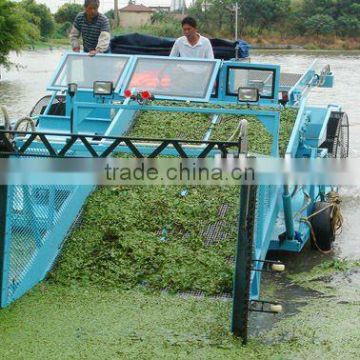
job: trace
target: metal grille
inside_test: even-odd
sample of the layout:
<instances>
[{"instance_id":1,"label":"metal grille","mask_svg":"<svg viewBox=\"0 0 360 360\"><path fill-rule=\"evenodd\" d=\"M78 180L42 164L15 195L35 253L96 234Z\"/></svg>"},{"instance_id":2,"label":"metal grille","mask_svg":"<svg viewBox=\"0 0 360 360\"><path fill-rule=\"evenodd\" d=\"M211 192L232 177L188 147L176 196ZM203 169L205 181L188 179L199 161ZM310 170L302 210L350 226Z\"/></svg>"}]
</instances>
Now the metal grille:
<instances>
[{"instance_id":1,"label":"metal grille","mask_svg":"<svg viewBox=\"0 0 360 360\"><path fill-rule=\"evenodd\" d=\"M92 188L88 186L69 186L65 185L57 186L14 186L8 186L7 201L6 230L5 242L7 251L5 255L3 280L4 284L1 295L1 305L6 306L25 292L35 284L43 279L57 255L62 242L73 221L76 217L86 196L91 192Z\"/></svg>"},{"instance_id":2,"label":"metal grille","mask_svg":"<svg viewBox=\"0 0 360 360\"><path fill-rule=\"evenodd\" d=\"M275 210L275 206L277 201L277 192L279 187L275 185L262 185L258 186L257 201L257 206L255 212L255 221L254 242L255 246L254 249L253 258L258 258L260 257L255 253L261 251L261 249L268 248L268 245L271 239L270 238L272 231L270 231L270 227L275 223L271 219Z\"/></svg>"},{"instance_id":3,"label":"metal grille","mask_svg":"<svg viewBox=\"0 0 360 360\"><path fill-rule=\"evenodd\" d=\"M280 76L280 87L287 87L291 88L299 81L302 76L302 74L290 73L281 73Z\"/></svg>"},{"instance_id":4,"label":"metal grille","mask_svg":"<svg viewBox=\"0 0 360 360\"><path fill-rule=\"evenodd\" d=\"M8 291L8 297L10 298L18 285L23 280L36 257L38 251L46 241L51 241L50 235L54 225L58 222L64 211L64 204L71 192L71 187L67 186L12 186L10 192L10 207L12 215L11 219L10 260L8 278L8 284L10 284Z\"/></svg>"},{"instance_id":5,"label":"metal grille","mask_svg":"<svg viewBox=\"0 0 360 360\"><path fill-rule=\"evenodd\" d=\"M224 227L226 230L226 221L224 220L227 213L229 209L230 208L228 204L222 204L219 208L218 212L218 216L221 220L216 221L214 224L209 225L202 231L201 236L204 237L204 242L206 246L217 244L221 241L226 239L228 234L224 231Z\"/></svg>"},{"instance_id":6,"label":"metal grille","mask_svg":"<svg viewBox=\"0 0 360 360\"><path fill-rule=\"evenodd\" d=\"M0 130L0 144L2 147L0 154L7 155L28 156L69 157L74 156L74 153L81 148L76 154L89 157L107 157L119 150L119 146L123 147L123 151L130 152L138 158L142 158L146 157L153 158L160 156L168 149L173 149L179 157L184 158L194 157L203 158L210 157L212 152L220 152L222 157L227 157L230 148L239 148L239 142L209 141L202 141L171 139L138 138L120 137L98 136L96 142L93 135L86 135L55 133L29 132L21 131L8 131ZM146 150L141 147L148 141L154 143L154 146ZM16 144L7 139L17 135L21 135L22 139L17 138ZM195 148L189 148L188 145L197 146L195 156L192 152ZM53 142L55 137L58 142Z\"/></svg>"}]
</instances>

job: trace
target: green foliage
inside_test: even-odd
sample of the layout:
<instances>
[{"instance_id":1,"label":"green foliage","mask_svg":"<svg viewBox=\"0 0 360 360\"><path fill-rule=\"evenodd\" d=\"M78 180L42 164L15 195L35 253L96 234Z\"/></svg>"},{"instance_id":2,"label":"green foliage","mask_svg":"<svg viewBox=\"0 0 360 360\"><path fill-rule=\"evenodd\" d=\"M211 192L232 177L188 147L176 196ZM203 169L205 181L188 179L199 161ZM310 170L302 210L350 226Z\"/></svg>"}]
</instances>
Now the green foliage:
<instances>
[{"instance_id":1,"label":"green foliage","mask_svg":"<svg viewBox=\"0 0 360 360\"><path fill-rule=\"evenodd\" d=\"M231 0L212 0L208 1L204 0L196 0L193 6L189 8L189 14L194 17L198 20L198 26L201 31L209 34L220 33L234 33L234 12L233 8L234 2Z\"/></svg>"},{"instance_id":2,"label":"green foliage","mask_svg":"<svg viewBox=\"0 0 360 360\"><path fill-rule=\"evenodd\" d=\"M23 0L20 4L26 11L33 15L29 22L39 27L40 35L44 38L49 38L54 34L55 30L55 22L49 8L43 4L38 4L33 0Z\"/></svg>"},{"instance_id":3,"label":"green foliage","mask_svg":"<svg viewBox=\"0 0 360 360\"><path fill-rule=\"evenodd\" d=\"M169 12L163 11L157 11L156 13L155 11L151 17L151 22L152 24L157 23L162 23L174 20L174 19L171 13L170 15Z\"/></svg>"},{"instance_id":4,"label":"green foliage","mask_svg":"<svg viewBox=\"0 0 360 360\"><path fill-rule=\"evenodd\" d=\"M290 0L245 0L239 3L239 18L240 32L243 32L244 28L257 28L259 33L271 26L277 26L281 24L286 17L289 11L290 5ZM227 33L234 34L235 15L234 8L234 1L230 0L212 0L208 1L202 0L197 0L189 10L189 14L197 18L199 22L200 28L203 31L210 34L219 33Z\"/></svg>"},{"instance_id":5,"label":"green foliage","mask_svg":"<svg viewBox=\"0 0 360 360\"><path fill-rule=\"evenodd\" d=\"M79 4L75 4L67 3L63 5L62 5L55 14L55 18L56 22L60 23L64 23L68 22L73 23L74 20L76 16L79 12L83 11L83 6Z\"/></svg>"},{"instance_id":6,"label":"green foliage","mask_svg":"<svg viewBox=\"0 0 360 360\"><path fill-rule=\"evenodd\" d=\"M299 29L313 35L320 35L337 34L343 36L356 36L359 34L360 24L359 20L360 12L360 0L351 0L303 0L303 1L299 15L303 22L303 26L300 26Z\"/></svg>"},{"instance_id":7,"label":"green foliage","mask_svg":"<svg viewBox=\"0 0 360 360\"><path fill-rule=\"evenodd\" d=\"M352 37L359 35L360 31L360 21L356 16L352 16L346 15L338 18L336 22L337 33L344 36L354 36Z\"/></svg>"},{"instance_id":8,"label":"green foliage","mask_svg":"<svg viewBox=\"0 0 360 360\"><path fill-rule=\"evenodd\" d=\"M12 2L5 0L0 0L0 64L7 66L10 65L8 58L9 51L20 51L29 41L38 39L38 33L36 28L26 21L32 16L21 7Z\"/></svg>"},{"instance_id":9,"label":"green foliage","mask_svg":"<svg viewBox=\"0 0 360 360\"><path fill-rule=\"evenodd\" d=\"M337 34L343 36L357 36L359 32L360 10L360 0L301 0L296 2L289 0L244 0L239 3L239 34L259 37L266 33L277 32L283 35L319 35ZM234 31L234 2L230 0L196 0L189 10L189 14L198 19L200 31L215 36L225 35L233 37Z\"/></svg>"},{"instance_id":10,"label":"green foliage","mask_svg":"<svg viewBox=\"0 0 360 360\"><path fill-rule=\"evenodd\" d=\"M241 15L245 24L253 26L257 26L263 29L267 28L275 24L279 25L282 23L282 19L285 19L289 12L290 6L290 0L247 0L242 3L241 11Z\"/></svg>"},{"instance_id":11,"label":"green foliage","mask_svg":"<svg viewBox=\"0 0 360 360\"><path fill-rule=\"evenodd\" d=\"M105 16L109 19L115 19L115 13L113 9L110 10L105 13Z\"/></svg>"},{"instance_id":12,"label":"green foliage","mask_svg":"<svg viewBox=\"0 0 360 360\"><path fill-rule=\"evenodd\" d=\"M150 35L163 37L174 38L182 35L181 27L179 23L174 21L169 22L165 22L150 24L146 24L138 28L128 27L130 28L119 28L112 31L112 35L116 36L117 35L125 34L133 32L137 32L142 34L146 34Z\"/></svg>"},{"instance_id":13,"label":"green foliage","mask_svg":"<svg viewBox=\"0 0 360 360\"><path fill-rule=\"evenodd\" d=\"M327 35L333 33L335 26L335 22L331 16L327 15L315 15L306 20L304 24L306 28L306 32L311 35Z\"/></svg>"},{"instance_id":14,"label":"green foliage","mask_svg":"<svg viewBox=\"0 0 360 360\"><path fill-rule=\"evenodd\" d=\"M72 27L72 23L70 22L65 22L61 24L57 24L56 29L55 36L53 37L60 39L64 38L68 36L71 28Z\"/></svg>"}]
</instances>

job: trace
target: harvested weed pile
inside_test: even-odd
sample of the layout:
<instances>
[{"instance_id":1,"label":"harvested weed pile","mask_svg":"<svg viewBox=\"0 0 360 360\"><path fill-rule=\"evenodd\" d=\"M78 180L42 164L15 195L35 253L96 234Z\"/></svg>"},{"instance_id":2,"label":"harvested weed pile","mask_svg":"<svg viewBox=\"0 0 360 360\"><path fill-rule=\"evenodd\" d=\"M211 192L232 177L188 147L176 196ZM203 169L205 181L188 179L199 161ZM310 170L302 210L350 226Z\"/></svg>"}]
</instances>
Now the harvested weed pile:
<instances>
[{"instance_id":1,"label":"harvested weed pile","mask_svg":"<svg viewBox=\"0 0 360 360\"><path fill-rule=\"evenodd\" d=\"M130 288L140 285L153 289L167 289L174 292L194 290L212 294L231 292L234 254L239 204L239 187L198 186L185 188L180 186L157 187L130 186L132 187L104 187L95 192L89 199L86 205L82 224L73 233L67 241L57 266L51 275L54 280L63 284L78 282L85 285L90 283L109 287ZM130 132L131 136L165 137L201 140L211 125L208 116L200 114L143 112ZM259 121L251 117L249 121L249 140L251 152L270 153L271 137ZM226 140L232 135L238 124L238 117L224 116L219 124L215 125L210 139ZM280 150L284 153L296 115L295 110L283 110L281 116Z\"/></svg>"},{"instance_id":2,"label":"harvested weed pile","mask_svg":"<svg viewBox=\"0 0 360 360\"><path fill-rule=\"evenodd\" d=\"M65 284L80 280L81 284L94 283L100 285L130 288L136 285L146 285L155 289L168 289L172 291L198 290L211 294L231 291L232 278L232 259L236 235L239 192L239 187L198 186L185 189L179 186L159 187L152 186L144 187L103 187L91 196L85 209L83 222L67 241L56 270L52 275L55 280Z\"/></svg>"},{"instance_id":3,"label":"harvested weed pile","mask_svg":"<svg viewBox=\"0 0 360 360\"><path fill-rule=\"evenodd\" d=\"M127 136L142 137L164 138L196 140L202 140L208 130L211 126L211 118L206 114L182 113L143 111L139 115L133 128L128 132ZM248 134L249 150L252 152L262 154L270 154L272 137L267 131L263 124L256 117L247 117L249 124ZM213 125L210 140L217 140L226 141L236 132L239 122L243 117L228 115L223 115L219 123ZM281 111L280 136L280 153L284 155L298 110L289 108Z\"/></svg>"}]
</instances>

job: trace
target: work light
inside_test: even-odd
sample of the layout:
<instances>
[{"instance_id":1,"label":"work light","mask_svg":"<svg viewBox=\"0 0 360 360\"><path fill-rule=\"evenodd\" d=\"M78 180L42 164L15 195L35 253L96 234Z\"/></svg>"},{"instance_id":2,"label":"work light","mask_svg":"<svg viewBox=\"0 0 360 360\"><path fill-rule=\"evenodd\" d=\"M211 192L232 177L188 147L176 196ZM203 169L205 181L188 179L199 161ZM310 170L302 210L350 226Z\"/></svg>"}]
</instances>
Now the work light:
<instances>
[{"instance_id":1,"label":"work light","mask_svg":"<svg viewBox=\"0 0 360 360\"><path fill-rule=\"evenodd\" d=\"M112 95L114 90L113 83L110 81L95 81L93 84L93 94L97 96L108 96Z\"/></svg>"},{"instance_id":2,"label":"work light","mask_svg":"<svg viewBox=\"0 0 360 360\"><path fill-rule=\"evenodd\" d=\"M239 87L238 90L238 101L241 102L258 102L259 100L259 91L257 88Z\"/></svg>"},{"instance_id":3,"label":"work light","mask_svg":"<svg viewBox=\"0 0 360 360\"><path fill-rule=\"evenodd\" d=\"M68 86L68 94L71 96L69 97L73 97L76 94L77 90L78 87L76 83L69 83Z\"/></svg>"}]
</instances>

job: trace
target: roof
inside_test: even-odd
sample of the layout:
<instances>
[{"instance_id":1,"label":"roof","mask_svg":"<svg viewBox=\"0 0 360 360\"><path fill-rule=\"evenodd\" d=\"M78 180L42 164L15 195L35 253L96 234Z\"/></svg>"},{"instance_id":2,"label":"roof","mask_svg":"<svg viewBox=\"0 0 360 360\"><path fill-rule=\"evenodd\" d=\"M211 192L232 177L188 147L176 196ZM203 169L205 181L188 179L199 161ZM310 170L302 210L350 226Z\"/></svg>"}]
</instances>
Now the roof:
<instances>
[{"instance_id":1,"label":"roof","mask_svg":"<svg viewBox=\"0 0 360 360\"><path fill-rule=\"evenodd\" d=\"M155 12L152 9L141 4L140 5L134 4L130 4L118 10L121 12Z\"/></svg>"}]
</instances>

